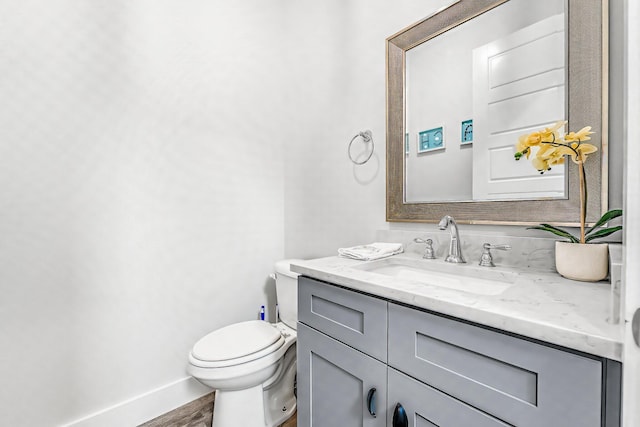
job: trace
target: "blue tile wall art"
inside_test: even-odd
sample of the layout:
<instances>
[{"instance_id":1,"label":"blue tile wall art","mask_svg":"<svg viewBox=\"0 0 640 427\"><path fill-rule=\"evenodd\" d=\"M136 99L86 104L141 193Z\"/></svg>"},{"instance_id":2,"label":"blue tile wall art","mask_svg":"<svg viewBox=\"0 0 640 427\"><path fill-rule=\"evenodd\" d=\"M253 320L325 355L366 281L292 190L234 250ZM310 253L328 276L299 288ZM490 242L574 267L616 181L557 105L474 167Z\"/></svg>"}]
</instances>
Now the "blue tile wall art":
<instances>
[{"instance_id":1,"label":"blue tile wall art","mask_svg":"<svg viewBox=\"0 0 640 427\"><path fill-rule=\"evenodd\" d=\"M443 126L419 132L418 135L418 154L424 153L436 150L440 150L445 148L444 141L444 135Z\"/></svg>"},{"instance_id":2,"label":"blue tile wall art","mask_svg":"<svg viewBox=\"0 0 640 427\"><path fill-rule=\"evenodd\" d=\"M461 143L462 145L471 144L473 141L473 120L469 119L461 122Z\"/></svg>"}]
</instances>

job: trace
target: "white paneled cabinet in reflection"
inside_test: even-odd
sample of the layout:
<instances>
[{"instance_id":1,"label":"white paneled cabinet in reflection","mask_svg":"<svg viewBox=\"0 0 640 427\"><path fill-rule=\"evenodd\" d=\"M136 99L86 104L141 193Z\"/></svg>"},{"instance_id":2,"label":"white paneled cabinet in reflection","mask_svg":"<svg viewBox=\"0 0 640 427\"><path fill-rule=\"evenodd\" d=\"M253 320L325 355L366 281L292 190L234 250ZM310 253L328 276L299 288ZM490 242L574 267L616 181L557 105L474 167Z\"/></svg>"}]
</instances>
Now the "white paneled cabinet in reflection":
<instances>
[{"instance_id":1,"label":"white paneled cabinet in reflection","mask_svg":"<svg viewBox=\"0 0 640 427\"><path fill-rule=\"evenodd\" d=\"M523 194L530 198L553 197L564 197L566 184L564 167L558 166L540 175L527 161L514 162L514 145L520 135L528 133L565 118L565 14L558 14L473 50L473 114L476 119L474 128L473 167L473 200L488 200L522 198Z\"/></svg>"}]
</instances>

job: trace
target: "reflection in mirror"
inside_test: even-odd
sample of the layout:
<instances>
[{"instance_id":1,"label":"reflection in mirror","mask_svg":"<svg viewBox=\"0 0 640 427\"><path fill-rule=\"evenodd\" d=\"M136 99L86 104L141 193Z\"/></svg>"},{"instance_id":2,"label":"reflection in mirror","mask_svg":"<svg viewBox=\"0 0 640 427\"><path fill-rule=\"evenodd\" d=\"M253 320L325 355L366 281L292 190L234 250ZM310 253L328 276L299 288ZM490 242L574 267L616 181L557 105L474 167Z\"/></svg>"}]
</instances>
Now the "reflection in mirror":
<instances>
[{"instance_id":1,"label":"reflection in mirror","mask_svg":"<svg viewBox=\"0 0 640 427\"><path fill-rule=\"evenodd\" d=\"M454 216L458 223L507 224L531 224L578 225L580 215L578 167L571 161L565 163L564 177L545 173L542 180L534 183L524 195L514 195L536 172L514 169L525 166L511 160L517 136L551 123L560 118L567 118L570 130L590 126L595 133L589 141L599 148L590 163L585 165L588 192L587 221L593 223L607 210L607 60L607 0L536 0L458 0L447 7L389 37L387 41L387 133L386 137L387 221L436 222L445 215ZM480 60L484 49L485 71L472 78L484 82L485 90L476 94L476 81L469 82L465 93L454 92L462 83L456 59L456 41L447 41L446 37L457 38L465 25L484 20L477 45L470 45L465 61L466 72L473 74L473 59ZM441 72L445 74L426 79L436 82L414 96L427 107L413 104L418 101L410 100L422 71L413 71L414 53L424 44L438 44L442 38L444 47L428 56L426 73ZM415 178L408 176L419 170L415 164L404 165L408 159L426 161L452 152L463 153L468 156L466 165L451 163L433 175ZM529 32L534 40L550 37L558 39L558 44L540 54L527 50L534 44L518 40ZM454 189L436 198L431 192L465 175L466 189L454 194ZM537 85L548 90L528 90L544 97L535 100L521 85L528 85L531 77ZM453 110L454 116L420 114L419 108L430 108L437 113ZM490 17L504 8L512 9L501 18ZM435 169L446 163L437 161L426 168ZM528 7L523 13L516 10L518 4ZM412 68L406 81L407 63ZM498 29L487 38L484 32ZM504 61L512 53L516 59ZM441 92L442 80L448 83Z\"/></svg>"},{"instance_id":2,"label":"reflection in mirror","mask_svg":"<svg viewBox=\"0 0 640 427\"><path fill-rule=\"evenodd\" d=\"M565 198L567 189L565 167L556 167L542 176L526 162L515 162L513 158L515 142L519 136L566 118L565 0L512 0L406 51L405 86L406 107L405 140L405 203L417 202Z\"/></svg>"}]
</instances>

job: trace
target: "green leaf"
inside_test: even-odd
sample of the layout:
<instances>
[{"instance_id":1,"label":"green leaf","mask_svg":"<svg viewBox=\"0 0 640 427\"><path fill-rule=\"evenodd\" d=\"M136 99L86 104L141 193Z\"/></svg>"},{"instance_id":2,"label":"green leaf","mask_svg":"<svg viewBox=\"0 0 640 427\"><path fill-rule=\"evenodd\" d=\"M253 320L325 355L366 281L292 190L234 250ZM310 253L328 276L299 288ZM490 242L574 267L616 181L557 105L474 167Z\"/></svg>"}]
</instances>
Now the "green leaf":
<instances>
[{"instance_id":1,"label":"green leaf","mask_svg":"<svg viewBox=\"0 0 640 427\"><path fill-rule=\"evenodd\" d=\"M569 233L563 230L548 224L540 224L539 226L527 227L527 229L534 229L546 231L565 238L569 240L570 242L575 243L579 243L578 239Z\"/></svg>"},{"instance_id":2,"label":"green leaf","mask_svg":"<svg viewBox=\"0 0 640 427\"><path fill-rule=\"evenodd\" d=\"M623 213L621 209L615 209L607 212L597 221L595 225L588 230L586 231L585 236L587 236L599 227L613 219L622 216Z\"/></svg>"},{"instance_id":3,"label":"green leaf","mask_svg":"<svg viewBox=\"0 0 640 427\"><path fill-rule=\"evenodd\" d=\"M590 241L598 238L602 238L610 235L617 231L622 230L623 226L617 226L613 227L607 228L602 229L597 232L594 233L587 237L586 236L585 242L589 242Z\"/></svg>"}]
</instances>

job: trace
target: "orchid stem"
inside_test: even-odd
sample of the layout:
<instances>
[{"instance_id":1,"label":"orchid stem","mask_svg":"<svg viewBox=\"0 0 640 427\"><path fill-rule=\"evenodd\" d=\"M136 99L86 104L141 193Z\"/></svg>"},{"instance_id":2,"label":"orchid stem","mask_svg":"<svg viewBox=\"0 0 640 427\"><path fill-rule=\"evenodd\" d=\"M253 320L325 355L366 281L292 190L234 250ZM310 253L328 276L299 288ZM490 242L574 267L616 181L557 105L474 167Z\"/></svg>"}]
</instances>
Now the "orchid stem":
<instances>
[{"instance_id":1,"label":"orchid stem","mask_svg":"<svg viewBox=\"0 0 640 427\"><path fill-rule=\"evenodd\" d=\"M583 162L579 162L578 165L579 169L580 195L580 243L584 244L585 240L586 204L586 188L585 177L584 166Z\"/></svg>"}]
</instances>

